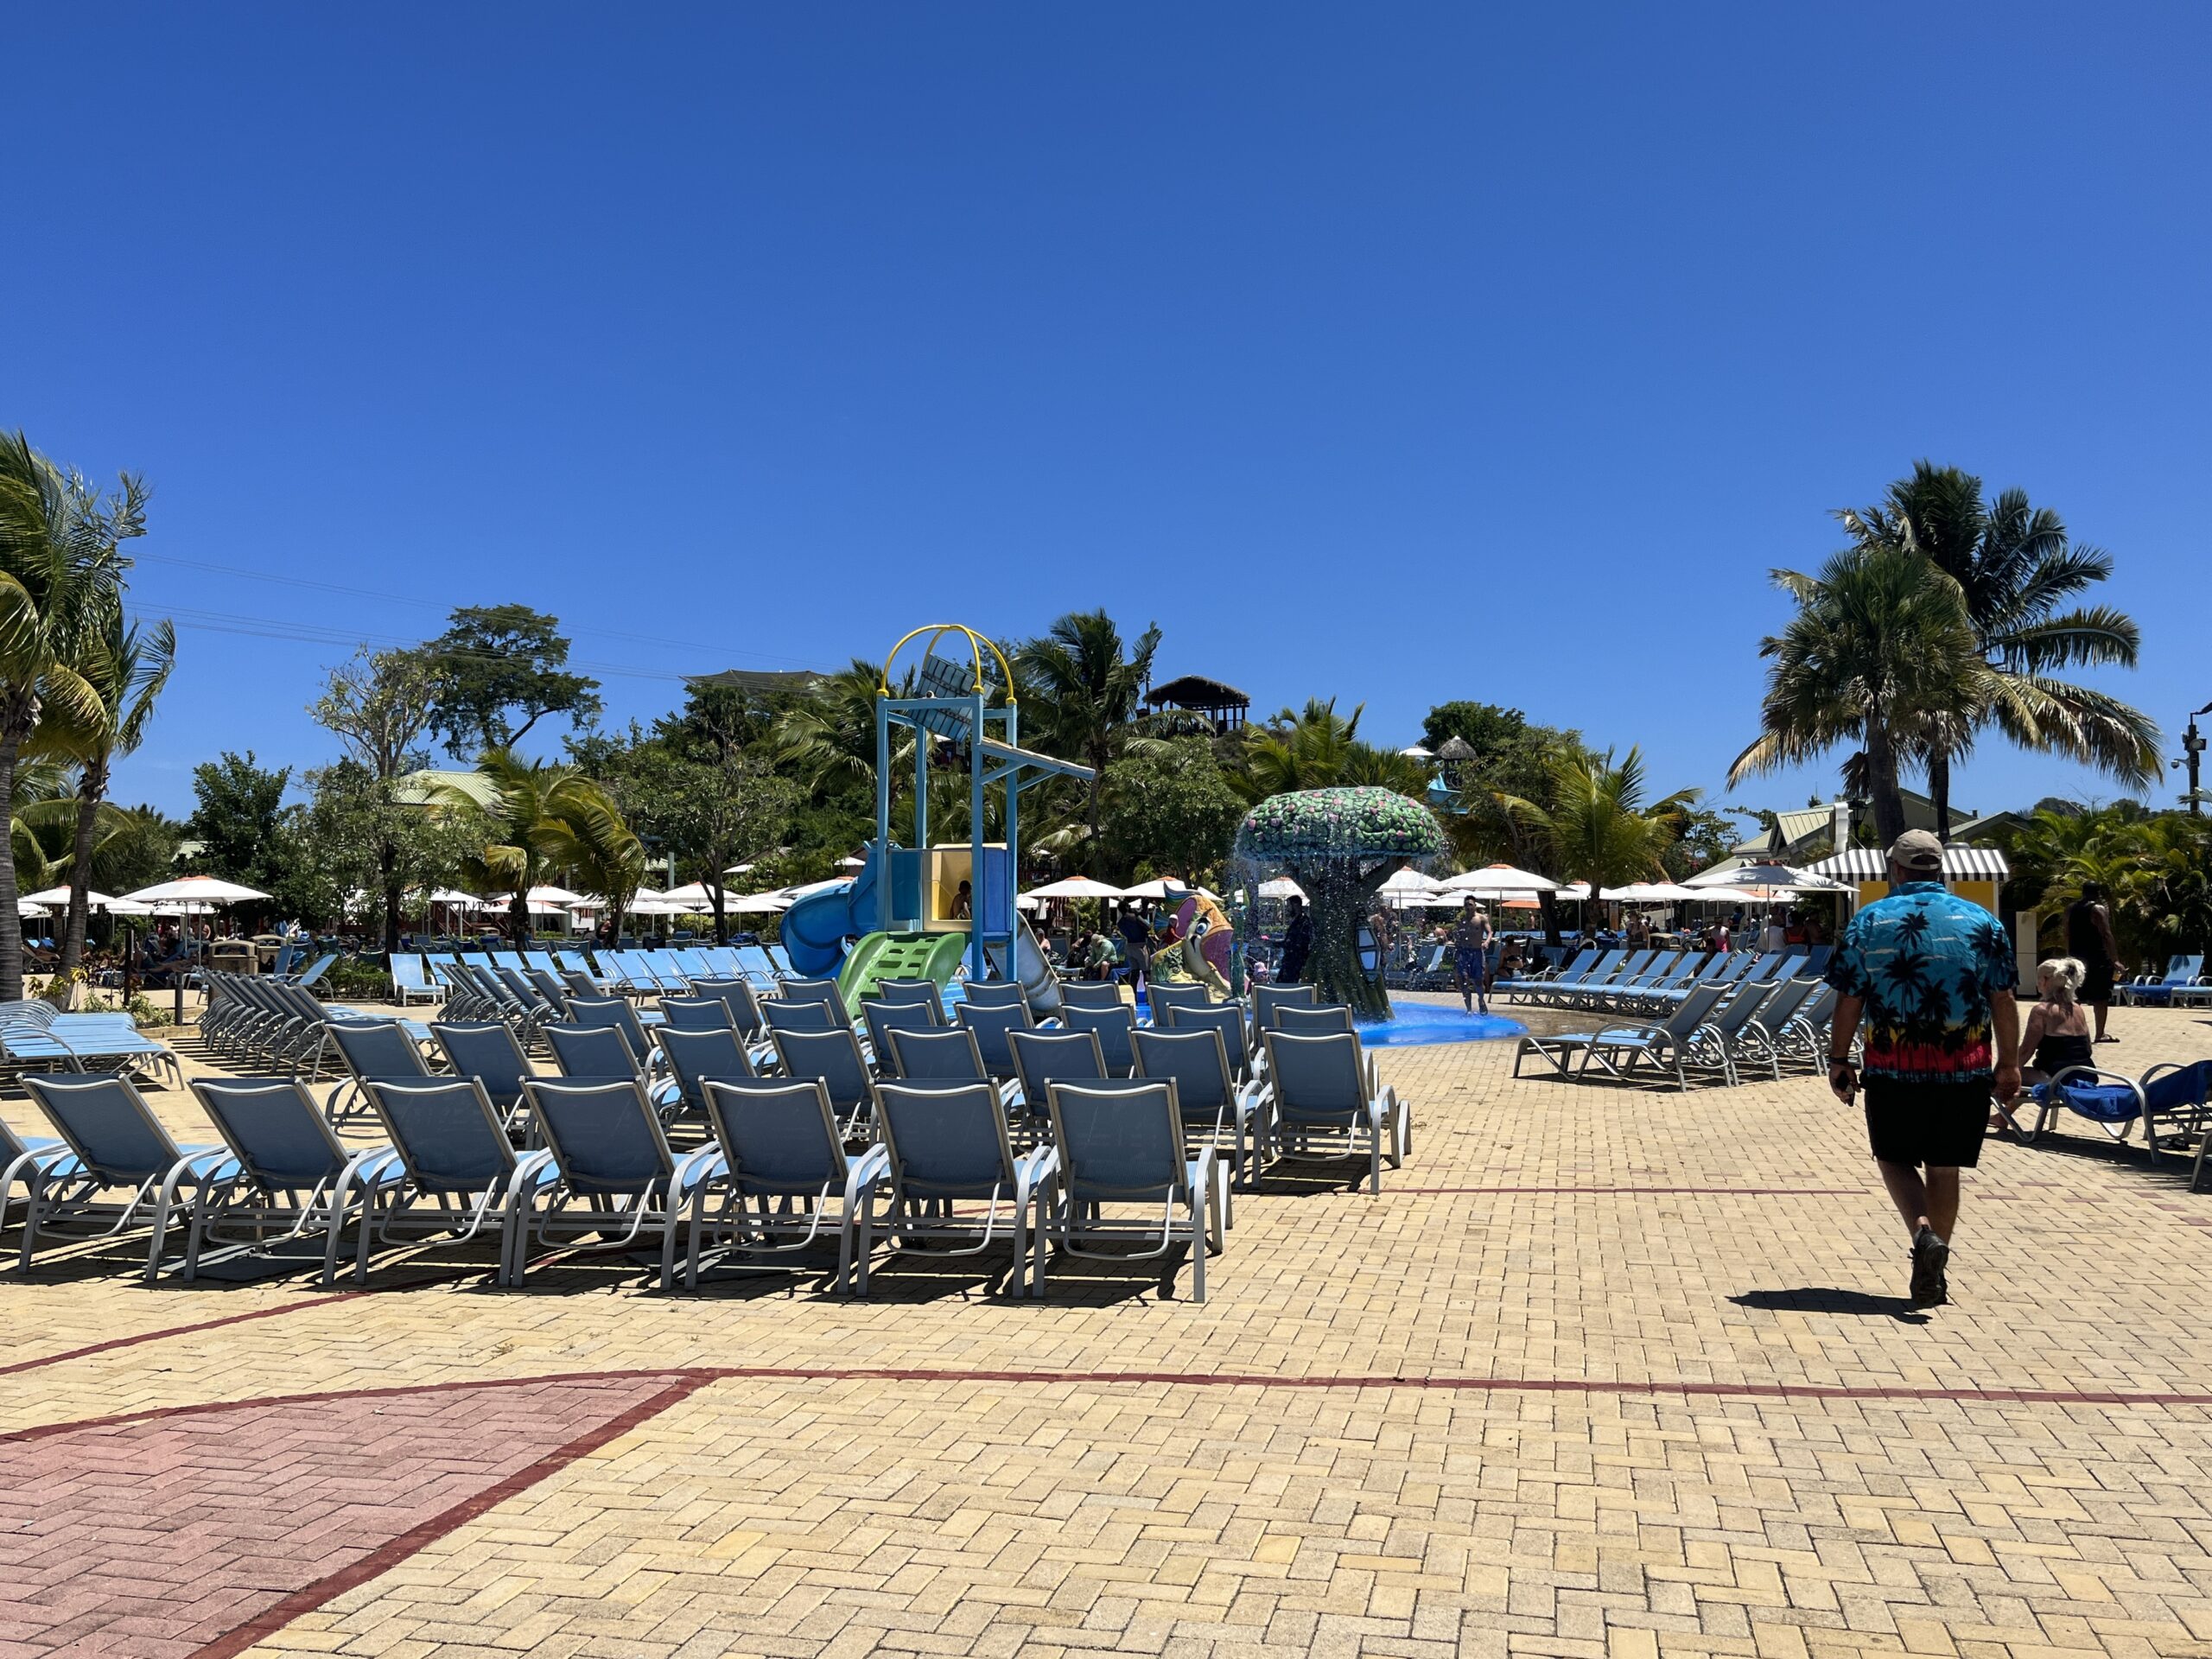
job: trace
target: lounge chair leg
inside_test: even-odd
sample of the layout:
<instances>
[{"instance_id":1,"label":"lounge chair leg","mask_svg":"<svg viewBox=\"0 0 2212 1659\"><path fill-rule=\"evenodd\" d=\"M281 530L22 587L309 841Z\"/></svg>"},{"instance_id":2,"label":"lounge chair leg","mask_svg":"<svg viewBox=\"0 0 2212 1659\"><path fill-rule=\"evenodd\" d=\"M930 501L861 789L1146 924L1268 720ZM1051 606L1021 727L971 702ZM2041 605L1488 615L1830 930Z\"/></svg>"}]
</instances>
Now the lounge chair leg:
<instances>
[{"instance_id":1,"label":"lounge chair leg","mask_svg":"<svg viewBox=\"0 0 2212 1659\"><path fill-rule=\"evenodd\" d=\"M1205 1184L1201 1182L1192 1192L1195 1208L1192 1243L1189 1255L1192 1262L1193 1302L1203 1306L1206 1297L1205 1275L1210 1234Z\"/></svg>"}]
</instances>

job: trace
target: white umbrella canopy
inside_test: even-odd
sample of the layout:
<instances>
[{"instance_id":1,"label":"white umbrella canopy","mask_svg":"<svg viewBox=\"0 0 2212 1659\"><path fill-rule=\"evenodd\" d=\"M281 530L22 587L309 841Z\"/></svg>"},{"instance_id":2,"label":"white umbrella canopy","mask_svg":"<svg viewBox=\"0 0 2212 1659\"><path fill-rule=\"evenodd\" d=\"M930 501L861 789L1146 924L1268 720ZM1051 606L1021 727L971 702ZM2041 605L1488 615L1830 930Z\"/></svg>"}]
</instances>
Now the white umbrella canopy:
<instances>
[{"instance_id":1,"label":"white umbrella canopy","mask_svg":"<svg viewBox=\"0 0 2212 1659\"><path fill-rule=\"evenodd\" d=\"M18 899L18 917L26 919L44 919L50 912L44 905L27 899Z\"/></svg>"},{"instance_id":2,"label":"white umbrella canopy","mask_svg":"<svg viewBox=\"0 0 2212 1659\"><path fill-rule=\"evenodd\" d=\"M1645 881L1630 883L1621 887L1600 888L1600 898L1608 901L1643 904L1672 902L1677 891L1671 884Z\"/></svg>"},{"instance_id":3,"label":"white umbrella canopy","mask_svg":"<svg viewBox=\"0 0 2212 1659\"><path fill-rule=\"evenodd\" d=\"M94 891L88 891L86 897L90 909L108 911L111 913L126 915L150 913L150 906L134 899L116 898ZM20 896L19 904L67 910L71 891L65 886Z\"/></svg>"},{"instance_id":4,"label":"white umbrella canopy","mask_svg":"<svg viewBox=\"0 0 2212 1659\"><path fill-rule=\"evenodd\" d=\"M1440 890L1442 883L1409 867L1405 867L1395 872L1382 884L1378 891L1386 894L1432 893Z\"/></svg>"},{"instance_id":5,"label":"white umbrella canopy","mask_svg":"<svg viewBox=\"0 0 2212 1659\"><path fill-rule=\"evenodd\" d=\"M497 907L494 904L474 894L451 888L437 888L431 891L418 901L434 905L444 906L465 911L480 911Z\"/></svg>"},{"instance_id":6,"label":"white umbrella canopy","mask_svg":"<svg viewBox=\"0 0 2212 1659\"><path fill-rule=\"evenodd\" d=\"M1085 876L1077 875L1068 877L1028 890L1022 897L1035 899L1102 899L1122 897L1122 890Z\"/></svg>"},{"instance_id":7,"label":"white umbrella canopy","mask_svg":"<svg viewBox=\"0 0 2212 1659\"><path fill-rule=\"evenodd\" d=\"M1218 903L1219 896L1203 887L1193 887L1181 882L1172 882L1164 878L1137 884L1122 891L1122 897L1128 898L1164 899L1173 893L1198 892Z\"/></svg>"},{"instance_id":8,"label":"white umbrella canopy","mask_svg":"<svg viewBox=\"0 0 2212 1659\"><path fill-rule=\"evenodd\" d=\"M1564 891L1558 883L1547 877L1497 862L1477 870L1465 871L1446 879L1441 885L1446 891L1462 893L1525 894L1535 893Z\"/></svg>"},{"instance_id":9,"label":"white umbrella canopy","mask_svg":"<svg viewBox=\"0 0 2212 1659\"><path fill-rule=\"evenodd\" d=\"M1844 884L1800 868L1777 863L1754 863L1708 871L1689 877L1685 886L1700 889L1718 887L1738 888L1767 888L1809 891L1845 891Z\"/></svg>"},{"instance_id":10,"label":"white umbrella canopy","mask_svg":"<svg viewBox=\"0 0 2212 1659\"><path fill-rule=\"evenodd\" d=\"M563 906L582 906L598 907L600 902L585 895L556 886L542 885L529 888L526 897L534 905L542 904Z\"/></svg>"},{"instance_id":11,"label":"white umbrella canopy","mask_svg":"<svg viewBox=\"0 0 2212 1659\"><path fill-rule=\"evenodd\" d=\"M837 868L857 870L865 868L866 861L863 858L849 855L837 861Z\"/></svg>"},{"instance_id":12,"label":"white umbrella canopy","mask_svg":"<svg viewBox=\"0 0 2212 1659\"><path fill-rule=\"evenodd\" d=\"M779 892L764 893L730 896L725 902L725 913L775 913L788 908L791 900L785 895Z\"/></svg>"},{"instance_id":13,"label":"white umbrella canopy","mask_svg":"<svg viewBox=\"0 0 2212 1659\"><path fill-rule=\"evenodd\" d=\"M712 896L706 884L702 881L695 881L657 895L658 899L697 909L712 910ZM724 891L726 908L734 896L725 885Z\"/></svg>"},{"instance_id":14,"label":"white umbrella canopy","mask_svg":"<svg viewBox=\"0 0 2212 1659\"><path fill-rule=\"evenodd\" d=\"M268 899L270 895L255 889L209 876L194 874L143 888L125 896L128 899L152 906L175 906L197 908Z\"/></svg>"},{"instance_id":15,"label":"white umbrella canopy","mask_svg":"<svg viewBox=\"0 0 2212 1659\"><path fill-rule=\"evenodd\" d=\"M1262 882L1256 889L1257 896L1263 899L1286 899L1295 897L1304 900L1306 897L1301 887L1289 877L1275 877Z\"/></svg>"}]
</instances>

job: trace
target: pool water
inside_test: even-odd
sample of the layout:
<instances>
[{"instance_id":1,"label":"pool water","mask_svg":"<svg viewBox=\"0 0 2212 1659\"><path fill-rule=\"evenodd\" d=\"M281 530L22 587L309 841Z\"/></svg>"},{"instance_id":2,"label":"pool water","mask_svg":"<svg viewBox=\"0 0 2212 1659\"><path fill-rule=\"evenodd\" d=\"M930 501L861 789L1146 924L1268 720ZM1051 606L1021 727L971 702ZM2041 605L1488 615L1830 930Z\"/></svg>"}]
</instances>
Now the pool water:
<instances>
[{"instance_id":1,"label":"pool water","mask_svg":"<svg viewBox=\"0 0 2212 1659\"><path fill-rule=\"evenodd\" d=\"M1394 1000L1395 1020L1386 1023L1360 1024L1357 1028L1363 1045L1368 1047L1417 1046L1510 1039L1525 1035L1528 1028L1520 1021L1502 1015L1465 1012L1448 1006Z\"/></svg>"},{"instance_id":2,"label":"pool water","mask_svg":"<svg viewBox=\"0 0 2212 1659\"><path fill-rule=\"evenodd\" d=\"M1443 1005L1393 1000L1395 1018L1392 1022L1361 1023L1356 1027L1362 1042L1366 1047L1420 1046L1517 1038L1527 1033L1528 1027L1517 1020L1497 1014L1470 1014ZM1137 1005L1140 1020L1149 1020L1148 1004L1141 997Z\"/></svg>"}]
</instances>

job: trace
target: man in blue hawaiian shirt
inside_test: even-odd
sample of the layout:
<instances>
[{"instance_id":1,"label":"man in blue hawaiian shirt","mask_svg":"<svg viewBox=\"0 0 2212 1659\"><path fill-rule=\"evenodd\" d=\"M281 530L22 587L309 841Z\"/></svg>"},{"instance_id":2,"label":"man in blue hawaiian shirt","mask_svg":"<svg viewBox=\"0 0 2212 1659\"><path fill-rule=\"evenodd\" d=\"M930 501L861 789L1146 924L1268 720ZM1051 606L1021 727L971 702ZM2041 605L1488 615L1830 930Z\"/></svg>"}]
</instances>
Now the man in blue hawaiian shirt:
<instances>
[{"instance_id":1,"label":"man in blue hawaiian shirt","mask_svg":"<svg viewBox=\"0 0 2212 1659\"><path fill-rule=\"evenodd\" d=\"M1960 1169L1977 1165L1993 1097L2009 1103L2020 1087L2014 957L2009 938L1992 912L1948 893L1941 882L1943 846L1927 830L1904 833L1889 851L1891 893L1861 909L1850 923L1825 975L1839 994L1830 1045L1830 1085L1839 1098L1850 1104L1862 1075L1849 1058L1854 1037L1864 1025L1865 1109L1872 1154L1912 1238L1910 1294L1914 1306L1937 1306L1948 1300L1946 1268L1960 1203Z\"/></svg>"}]
</instances>

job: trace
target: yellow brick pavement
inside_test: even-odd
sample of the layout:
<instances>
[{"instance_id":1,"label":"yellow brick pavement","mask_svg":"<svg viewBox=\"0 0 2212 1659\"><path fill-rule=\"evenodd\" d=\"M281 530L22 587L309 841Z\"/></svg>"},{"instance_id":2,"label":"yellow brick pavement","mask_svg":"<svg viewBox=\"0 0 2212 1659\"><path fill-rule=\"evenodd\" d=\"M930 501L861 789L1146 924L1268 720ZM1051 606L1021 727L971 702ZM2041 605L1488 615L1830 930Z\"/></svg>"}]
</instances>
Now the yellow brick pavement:
<instances>
[{"instance_id":1,"label":"yellow brick pavement","mask_svg":"<svg viewBox=\"0 0 2212 1659\"><path fill-rule=\"evenodd\" d=\"M1507 1046L1384 1052L1383 1070L1417 1103L1417 1154L1381 1197L1287 1186L1245 1198L1203 1308L1152 1276L1071 1267L1042 1306L995 1298L989 1274L938 1262L888 1269L865 1305L777 1277L664 1299L626 1262L561 1266L519 1296L461 1279L403 1287L443 1257L380 1267L373 1294L329 1298L289 1283L142 1288L109 1251L0 1280L0 1367L208 1320L257 1317L0 1375L0 1430L274 1394L677 1366L798 1369L810 1376L726 1377L280 1632L262 1650L398 1654L1259 1653L2212 1654L2212 1410L2168 1397L2212 1394L2204 1292L2212 1251L2212 1196L2082 1137L2056 1147L1993 1145L1969 1186L1949 1306L1923 1319L1902 1313L1903 1237L1865 1158L1859 1128L1810 1078L1677 1094L1510 1079ZM2118 1010L2113 1065L2212 1055L2212 1022L2190 1013ZM1922 1397L1912 1390L2142 1393L2150 1403ZM161 1096L163 1115L204 1135L188 1098ZM1364 1388L1204 1382L1376 1378Z\"/></svg>"}]
</instances>

